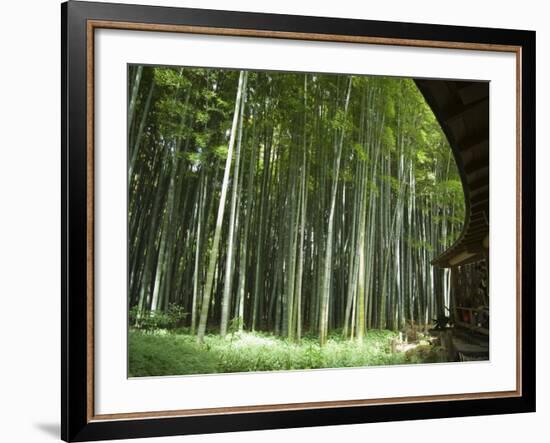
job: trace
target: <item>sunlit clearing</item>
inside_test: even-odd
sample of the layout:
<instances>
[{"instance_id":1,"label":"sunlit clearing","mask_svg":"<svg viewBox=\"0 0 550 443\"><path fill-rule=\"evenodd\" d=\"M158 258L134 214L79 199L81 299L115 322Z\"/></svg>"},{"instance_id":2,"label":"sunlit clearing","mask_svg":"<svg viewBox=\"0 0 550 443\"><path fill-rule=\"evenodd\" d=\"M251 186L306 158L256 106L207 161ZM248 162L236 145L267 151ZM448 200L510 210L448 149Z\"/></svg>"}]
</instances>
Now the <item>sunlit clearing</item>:
<instances>
[{"instance_id":1,"label":"sunlit clearing","mask_svg":"<svg viewBox=\"0 0 550 443\"><path fill-rule=\"evenodd\" d=\"M277 340L274 338L270 338L251 333L243 332L241 333L232 334L227 337L228 341L232 341L235 347L261 346L273 346L277 344Z\"/></svg>"}]
</instances>

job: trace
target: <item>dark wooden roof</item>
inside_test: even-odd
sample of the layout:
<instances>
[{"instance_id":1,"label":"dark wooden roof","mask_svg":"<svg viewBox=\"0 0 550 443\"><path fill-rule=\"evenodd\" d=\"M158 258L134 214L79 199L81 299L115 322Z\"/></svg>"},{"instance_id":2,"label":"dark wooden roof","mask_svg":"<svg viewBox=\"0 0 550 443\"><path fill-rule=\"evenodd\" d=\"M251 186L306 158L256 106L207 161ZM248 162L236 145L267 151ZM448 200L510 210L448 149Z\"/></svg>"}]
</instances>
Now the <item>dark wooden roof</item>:
<instances>
[{"instance_id":1,"label":"dark wooden roof","mask_svg":"<svg viewBox=\"0 0 550 443\"><path fill-rule=\"evenodd\" d=\"M418 79L416 83L440 124L452 149L463 185L465 200L465 219L462 233L453 245L432 261L432 264L443 267L449 267L477 260L483 256L488 247L489 219L489 82L483 82Z\"/></svg>"}]
</instances>

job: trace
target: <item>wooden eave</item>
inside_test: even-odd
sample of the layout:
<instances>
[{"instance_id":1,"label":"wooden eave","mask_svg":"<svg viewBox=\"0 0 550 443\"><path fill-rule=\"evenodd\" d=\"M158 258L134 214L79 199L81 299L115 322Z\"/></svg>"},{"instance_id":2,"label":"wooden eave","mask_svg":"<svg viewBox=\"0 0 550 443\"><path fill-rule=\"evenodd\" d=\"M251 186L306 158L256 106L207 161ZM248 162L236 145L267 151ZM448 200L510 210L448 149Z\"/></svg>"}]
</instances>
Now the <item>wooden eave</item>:
<instances>
[{"instance_id":1,"label":"wooden eave","mask_svg":"<svg viewBox=\"0 0 550 443\"><path fill-rule=\"evenodd\" d=\"M419 79L415 82L438 121L450 144L463 186L465 205L465 218L462 232L454 244L433 260L432 264L441 267L449 267L461 265L481 259L488 248L489 220L489 82Z\"/></svg>"}]
</instances>

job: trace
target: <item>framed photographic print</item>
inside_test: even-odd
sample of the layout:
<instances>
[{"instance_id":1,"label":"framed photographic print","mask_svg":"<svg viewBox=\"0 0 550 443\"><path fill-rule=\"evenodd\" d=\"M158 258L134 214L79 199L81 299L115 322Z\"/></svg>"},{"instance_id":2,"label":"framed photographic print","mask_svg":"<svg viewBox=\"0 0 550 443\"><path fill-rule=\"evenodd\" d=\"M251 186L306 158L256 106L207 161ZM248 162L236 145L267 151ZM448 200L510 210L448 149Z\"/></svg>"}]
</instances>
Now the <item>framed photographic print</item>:
<instances>
[{"instance_id":1,"label":"framed photographic print","mask_svg":"<svg viewBox=\"0 0 550 443\"><path fill-rule=\"evenodd\" d=\"M525 31L68 1L62 5L62 439L77 441L327 425L535 411L535 33Z\"/></svg>"}]
</instances>

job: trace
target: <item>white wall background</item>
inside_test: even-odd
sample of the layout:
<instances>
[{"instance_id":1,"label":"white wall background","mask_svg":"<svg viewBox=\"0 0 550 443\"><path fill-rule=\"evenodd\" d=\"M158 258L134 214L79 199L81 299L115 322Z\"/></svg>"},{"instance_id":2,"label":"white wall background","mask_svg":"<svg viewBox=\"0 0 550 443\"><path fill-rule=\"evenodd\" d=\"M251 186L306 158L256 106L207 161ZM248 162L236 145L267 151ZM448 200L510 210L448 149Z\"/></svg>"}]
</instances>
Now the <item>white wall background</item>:
<instances>
[{"instance_id":1,"label":"white wall background","mask_svg":"<svg viewBox=\"0 0 550 443\"><path fill-rule=\"evenodd\" d=\"M57 440L59 432L60 310L60 48L59 0L3 1L0 7L0 307L0 441L37 443ZM543 192L550 189L550 176L544 173L544 165L550 163L549 138L543 131L550 116L542 104L550 98L550 84L543 80L550 78L550 31L545 3L533 0L513 1L460 0L453 3L436 0L404 0L363 2L355 0L280 0L269 2L253 0L150 0L143 3L219 9L372 19L526 29L537 30L537 147L538 173L537 291L538 413L531 414L405 422L151 439L137 441L160 442L182 441L192 443L310 441L324 442L403 441L410 443L442 440L448 443L470 441L544 441L548 433L546 423L550 418L550 384L546 376L550 369L550 359L547 352L550 329L544 326L543 315L550 307L548 296L550 284L542 279L550 260L542 251L550 246L549 232L542 228L550 223L550 205Z\"/></svg>"}]
</instances>

